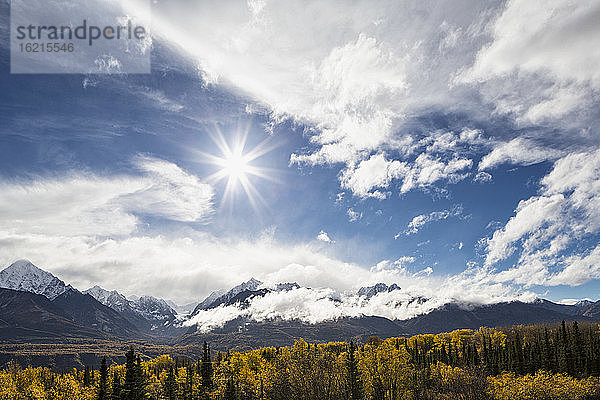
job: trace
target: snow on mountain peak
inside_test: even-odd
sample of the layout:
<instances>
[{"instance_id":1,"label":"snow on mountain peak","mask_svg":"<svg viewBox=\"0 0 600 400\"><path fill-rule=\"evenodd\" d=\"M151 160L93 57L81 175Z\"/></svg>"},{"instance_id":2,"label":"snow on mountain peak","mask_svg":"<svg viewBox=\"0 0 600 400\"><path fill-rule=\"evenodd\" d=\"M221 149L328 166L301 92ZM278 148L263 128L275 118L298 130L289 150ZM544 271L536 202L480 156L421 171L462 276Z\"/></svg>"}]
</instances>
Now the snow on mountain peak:
<instances>
[{"instance_id":1,"label":"snow on mountain peak","mask_svg":"<svg viewBox=\"0 0 600 400\"><path fill-rule=\"evenodd\" d=\"M85 294L89 294L101 303L117 311L121 312L126 311L129 307L129 301L121 294L115 290L109 291L97 285L93 287L88 289L83 292Z\"/></svg>"},{"instance_id":2,"label":"snow on mountain peak","mask_svg":"<svg viewBox=\"0 0 600 400\"><path fill-rule=\"evenodd\" d=\"M141 296L141 297L130 303L134 310L146 318L156 320L170 320L175 318L177 314L165 300L153 297L154 296Z\"/></svg>"},{"instance_id":3,"label":"snow on mountain peak","mask_svg":"<svg viewBox=\"0 0 600 400\"><path fill-rule=\"evenodd\" d=\"M42 295L52 300L63 293L71 287L50 273L39 268L27 260L23 259L15 262L0 272L0 287L10 289L24 291Z\"/></svg>"},{"instance_id":4,"label":"snow on mountain peak","mask_svg":"<svg viewBox=\"0 0 600 400\"><path fill-rule=\"evenodd\" d=\"M400 290L400 287L397 285L395 283L389 286L384 283L380 282L372 286L364 287L360 288L357 293L359 297L365 297L369 299L379 293L386 292L391 292L395 290Z\"/></svg>"}]
</instances>

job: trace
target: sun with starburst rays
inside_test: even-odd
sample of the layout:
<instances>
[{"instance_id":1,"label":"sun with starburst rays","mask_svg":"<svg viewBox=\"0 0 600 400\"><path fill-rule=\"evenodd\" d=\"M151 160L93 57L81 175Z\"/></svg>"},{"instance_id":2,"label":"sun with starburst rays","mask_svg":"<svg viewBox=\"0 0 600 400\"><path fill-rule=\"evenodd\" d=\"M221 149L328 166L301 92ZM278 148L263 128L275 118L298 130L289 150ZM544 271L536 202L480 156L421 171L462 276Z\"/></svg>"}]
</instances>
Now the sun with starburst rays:
<instances>
[{"instance_id":1,"label":"sun with starburst rays","mask_svg":"<svg viewBox=\"0 0 600 400\"><path fill-rule=\"evenodd\" d=\"M229 142L217 127L214 132L209 133L217 146L221 154L217 155L202 153L205 162L219 167L218 171L207 177L206 181L213 184L221 181L226 180L226 187L221 201L222 205L232 202L238 188L242 188L254 209L257 210L259 203L265 203L263 198L253 183L254 178L263 179L278 182L275 176L276 171L272 169L253 165L254 161L273 150L277 147L269 137L253 148L247 149L248 129L239 130L233 134Z\"/></svg>"}]
</instances>

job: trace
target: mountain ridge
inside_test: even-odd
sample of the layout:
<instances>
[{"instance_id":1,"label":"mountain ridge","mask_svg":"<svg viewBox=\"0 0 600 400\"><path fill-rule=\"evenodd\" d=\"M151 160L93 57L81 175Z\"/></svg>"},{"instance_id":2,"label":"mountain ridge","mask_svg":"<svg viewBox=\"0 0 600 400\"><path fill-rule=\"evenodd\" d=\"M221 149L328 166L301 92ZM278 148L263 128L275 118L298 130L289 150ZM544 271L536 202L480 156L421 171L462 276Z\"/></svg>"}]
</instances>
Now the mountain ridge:
<instances>
[{"instance_id":1,"label":"mountain ridge","mask_svg":"<svg viewBox=\"0 0 600 400\"><path fill-rule=\"evenodd\" d=\"M438 333L461 328L476 329L482 326L499 326L568 320L600 321L600 302L585 301L570 305L559 304L541 299L528 303L517 301L496 303L487 305L451 302L409 319L392 319L377 315L339 316L310 323L288 315L283 319L274 314L260 321L247 317L244 313L206 331L199 331L196 324L188 323L187 328L180 325L202 311L218 313L221 307L234 307L243 311L259 298L280 293L285 302L309 294L319 293L325 299L343 307L344 296L329 292L300 287L297 283L280 283L269 286L254 278L235 286L228 291L215 291L195 306L195 312L186 317L179 316L165 300L149 296L142 296L129 299L115 290L109 291L97 285L81 292L47 272L22 259L0 272L0 285L14 286L18 289L0 288L0 337L17 341L18 335L42 335L45 331L49 337L83 337L87 338L116 337L124 339L165 340L180 344L200 343L208 337L224 345L243 346L244 342L259 345L282 345L292 338L304 337L314 341L364 339L369 336L378 335L384 337L422 333ZM359 305L372 299L378 303L388 301L395 307L424 303L430 299L409 296L396 284L377 283L371 286L362 287L352 293ZM28 316L34 319L28 322L23 319Z\"/></svg>"}]
</instances>

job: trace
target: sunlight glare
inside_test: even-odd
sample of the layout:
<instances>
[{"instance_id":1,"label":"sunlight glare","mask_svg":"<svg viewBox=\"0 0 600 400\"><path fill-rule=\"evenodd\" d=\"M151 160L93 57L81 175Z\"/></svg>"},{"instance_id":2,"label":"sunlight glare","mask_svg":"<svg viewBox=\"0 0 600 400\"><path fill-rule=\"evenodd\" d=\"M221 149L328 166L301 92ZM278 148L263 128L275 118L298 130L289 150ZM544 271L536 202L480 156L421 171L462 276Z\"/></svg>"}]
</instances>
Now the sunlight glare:
<instances>
[{"instance_id":1,"label":"sunlight glare","mask_svg":"<svg viewBox=\"0 0 600 400\"><path fill-rule=\"evenodd\" d=\"M207 177L207 181L211 183L216 183L226 179L226 184L223 196L221 200L222 204L232 201L237 188L242 188L246 194L250 203L255 210L258 210L258 202L264 203L264 199L251 180L251 177L259 178L277 182L274 176L274 170L268 168L258 167L251 164L253 161L274 149L272 141L267 139L250 149L246 149L246 143L248 132L243 130L232 137L234 142L230 144L219 129L215 129L211 136L221 153L219 156L198 152L202 157L203 161L214 165L220 167L218 171Z\"/></svg>"}]
</instances>

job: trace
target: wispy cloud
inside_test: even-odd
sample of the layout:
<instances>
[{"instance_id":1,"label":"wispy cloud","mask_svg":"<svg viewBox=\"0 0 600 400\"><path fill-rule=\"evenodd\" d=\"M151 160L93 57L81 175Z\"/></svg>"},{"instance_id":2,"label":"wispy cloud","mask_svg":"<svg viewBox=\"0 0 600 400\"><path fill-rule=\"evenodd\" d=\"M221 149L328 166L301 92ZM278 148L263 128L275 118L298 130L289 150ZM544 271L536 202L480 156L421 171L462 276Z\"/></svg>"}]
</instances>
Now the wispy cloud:
<instances>
[{"instance_id":1,"label":"wispy cloud","mask_svg":"<svg viewBox=\"0 0 600 400\"><path fill-rule=\"evenodd\" d=\"M155 158L140 156L135 159L135 165L140 169L140 175L124 175L107 177L73 172L60 177L40 177L0 182L0 229L18 233L70 236L84 235L97 236L128 235L135 231L140 222L139 216L147 215L181 221L201 221L209 217L213 210L213 188L203 183L196 177L184 171L175 164Z\"/></svg>"},{"instance_id":2,"label":"wispy cloud","mask_svg":"<svg viewBox=\"0 0 600 400\"><path fill-rule=\"evenodd\" d=\"M416 216L409 222L406 230L404 231L405 235L410 235L415 234L426 225L433 222L447 219L451 217L461 216L463 212L462 206L458 205L451 209L446 209L439 211L434 211L427 214L421 214ZM400 235L396 235L396 239L397 237Z\"/></svg>"}]
</instances>

